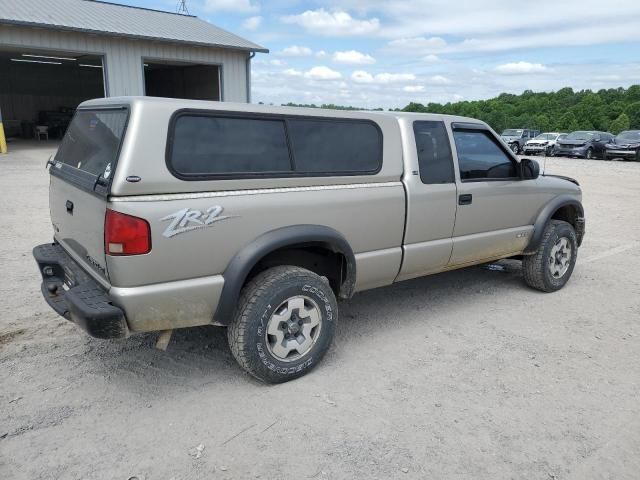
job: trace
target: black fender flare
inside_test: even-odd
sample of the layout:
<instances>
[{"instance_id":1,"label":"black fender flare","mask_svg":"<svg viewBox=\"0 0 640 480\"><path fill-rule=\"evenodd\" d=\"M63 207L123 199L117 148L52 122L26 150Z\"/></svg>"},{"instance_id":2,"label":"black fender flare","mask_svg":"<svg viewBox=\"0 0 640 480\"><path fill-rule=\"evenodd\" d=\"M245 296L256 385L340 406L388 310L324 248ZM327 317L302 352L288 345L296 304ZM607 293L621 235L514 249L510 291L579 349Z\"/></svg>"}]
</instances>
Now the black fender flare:
<instances>
[{"instance_id":1,"label":"black fender flare","mask_svg":"<svg viewBox=\"0 0 640 480\"><path fill-rule=\"evenodd\" d=\"M268 254L285 247L308 244L320 245L336 253L342 254L346 260L346 274L340 287L339 297L345 299L351 297L354 292L356 277L356 267L355 256L351 247L342 234L330 227L319 225L293 225L269 231L261 235L240 250L230 261L223 274L224 284L214 316L215 321L227 326L230 322L240 296L240 292L249 274L255 265Z\"/></svg>"},{"instance_id":2,"label":"black fender flare","mask_svg":"<svg viewBox=\"0 0 640 480\"><path fill-rule=\"evenodd\" d=\"M555 212L560 208L567 206L571 206L577 209L579 218L584 218L584 210L582 204L574 197L570 195L561 195L556 197L546 204L539 212L535 222L532 235L528 245L524 252L525 255L534 254L540 245L544 232L545 227ZM579 238L579 245L581 242L581 238ZM580 235L583 232L576 232Z\"/></svg>"}]
</instances>

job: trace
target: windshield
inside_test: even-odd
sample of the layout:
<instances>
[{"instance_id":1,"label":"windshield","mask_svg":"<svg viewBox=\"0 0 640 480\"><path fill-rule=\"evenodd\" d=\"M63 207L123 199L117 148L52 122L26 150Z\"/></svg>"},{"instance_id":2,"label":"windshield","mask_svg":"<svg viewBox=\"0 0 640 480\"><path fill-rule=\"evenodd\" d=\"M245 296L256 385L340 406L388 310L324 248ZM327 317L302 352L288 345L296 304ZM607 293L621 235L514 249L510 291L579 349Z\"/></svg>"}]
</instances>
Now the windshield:
<instances>
[{"instance_id":1,"label":"windshield","mask_svg":"<svg viewBox=\"0 0 640 480\"><path fill-rule=\"evenodd\" d=\"M594 133L583 131L577 131L569 134L566 138L568 140L582 140L586 141L591 139L594 137Z\"/></svg>"},{"instance_id":2,"label":"windshield","mask_svg":"<svg viewBox=\"0 0 640 480\"><path fill-rule=\"evenodd\" d=\"M557 136L557 134L547 133L543 133L534 138L536 139L534 140L555 140Z\"/></svg>"},{"instance_id":3,"label":"windshield","mask_svg":"<svg viewBox=\"0 0 640 480\"><path fill-rule=\"evenodd\" d=\"M515 136L517 137L522 136L523 133L523 129L508 129L503 131L502 136Z\"/></svg>"},{"instance_id":4,"label":"windshield","mask_svg":"<svg viewBox=\"0 0 640 480\"><path fill-rule=\"evenodd\" d=\"M640 130L634 130L632 131L626 131L622 132L614 138L616 143L633 143L640 142Z\"/></svg>"},{"instance_id":5,"label":"windshield","mask_svg":"<svg viewBox=\"0 0 640 480\"><path fill-rule=\"evenodd\" d=\"M112 110L78 110L75 115L68 129L56 154L55 160L96 176L102 175L108 178L114 165L124 132L127 118L127 110L119 109Z\"/></svg>"}]
</instances>

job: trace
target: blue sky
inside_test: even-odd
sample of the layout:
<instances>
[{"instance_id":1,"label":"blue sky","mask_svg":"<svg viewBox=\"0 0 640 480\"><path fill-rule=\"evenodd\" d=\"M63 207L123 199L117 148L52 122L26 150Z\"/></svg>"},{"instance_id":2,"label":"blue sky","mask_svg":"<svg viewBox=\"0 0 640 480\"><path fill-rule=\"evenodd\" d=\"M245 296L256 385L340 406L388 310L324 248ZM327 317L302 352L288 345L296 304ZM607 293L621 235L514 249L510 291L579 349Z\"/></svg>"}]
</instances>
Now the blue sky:
<instances>
[{"instance_id":1,"label":"blue sky","mask_svg":"<svg viewBox=\"0 0 640 480\"><path fill-rule=\"evenodd\" d=\"M258 54L254 60L252 88L254 101L269 103L331 103L364 107L401 107L412 101L427 103L490 98L502 92L519 93L525 90L550 91L565 87L596 89L640 84L640 0L574 0L523 2L508 0L416 0L412 1L350 0L316 2L296 0L186 0L191 13L268 48L270 54ZM120 0L116 2L175 12L178 0Z\"/></svg>"}]
</instances>

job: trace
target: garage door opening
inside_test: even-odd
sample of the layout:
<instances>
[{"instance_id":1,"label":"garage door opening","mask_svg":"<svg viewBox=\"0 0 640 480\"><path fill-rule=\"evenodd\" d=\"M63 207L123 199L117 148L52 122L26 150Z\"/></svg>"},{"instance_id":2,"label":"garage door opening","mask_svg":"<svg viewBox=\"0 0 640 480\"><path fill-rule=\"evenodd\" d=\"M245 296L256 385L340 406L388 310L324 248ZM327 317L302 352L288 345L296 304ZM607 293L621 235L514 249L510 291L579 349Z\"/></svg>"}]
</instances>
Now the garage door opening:
<instances>
[{"instance_id":1,"label":"garage door opening","mask_svg":"<svg viewBox=\"0 0 640 480\"><path fill-rule=\"evenodd\" d=\"M161 62L150 60L144 60L145 94L149 96L202 100L220 101L220 70L218 66L212 65Z\"/></svg>"},{"instance_id":2,"label":"garage door opening","mask_svg":"<svg viewBox=\"0 0 640 480\"><path fill-rule=\"evenodd\" d=\"M63 136L78 105L86 100L105 96L102 56L46 51L0 50L0 104L6 136L10 138L35 138L38 130L41 138L58 139Z\"/></svg>"}]
</instances>

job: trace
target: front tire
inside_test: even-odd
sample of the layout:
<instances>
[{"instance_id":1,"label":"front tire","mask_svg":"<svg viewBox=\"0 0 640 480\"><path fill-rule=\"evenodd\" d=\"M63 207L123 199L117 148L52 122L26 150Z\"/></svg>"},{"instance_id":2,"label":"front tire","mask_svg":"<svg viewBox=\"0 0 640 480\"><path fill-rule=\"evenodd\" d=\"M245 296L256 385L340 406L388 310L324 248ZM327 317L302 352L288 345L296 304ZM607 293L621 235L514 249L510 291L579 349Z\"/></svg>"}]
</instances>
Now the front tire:
<instances>
[{"instance_id":1,"label":"front tire","mask_svg":"<svg viewBox=\"0 0 640 480\"><path fill-rule=\"evenodd\" d=\"M571 276L575 266L577 257L577 238L573 226L566 222L552 219L546 226L541 243L535 254L523 257L523 272L525 282L531 287L546 292L553 292L562 288L568 281Z\"/></svg>"},{"instance_id":2,"label":"front tire","mask_svg":"<svg viewBox=\"0 0 640 480\"><path fill-rule=\"evenodd\" d=\"M293 266L278 266L260 273L244 287L232 322L228 328L228 341L233 355L242 368L258 379L266 383L282 383L304 375L317 365L328 350L334 335L338 316L338 308L335 296L327 280L306 269Z\"/></svg>"},{"instance_id":3,"label":"front tire","mask_svg":"<svg viewBox=\"0 0 640 480\"><path fill-rule=\"evenodd\" d=\"M518 143L514 143L512 144L511 145L511 149L514 154L516 154L516 155L520 153L520 147Z\"/></svg>"},{"instance_id":4,"label":"front tire","mask_svg":"<svg viewBox=\"0 0 640 480\"><path fill-rule=\"evenodd\" d=\"M590 160L594 159L593 158L593 150L592 148L588 148L585 154L585 159Z\"/></svg>"}]
</instances>

